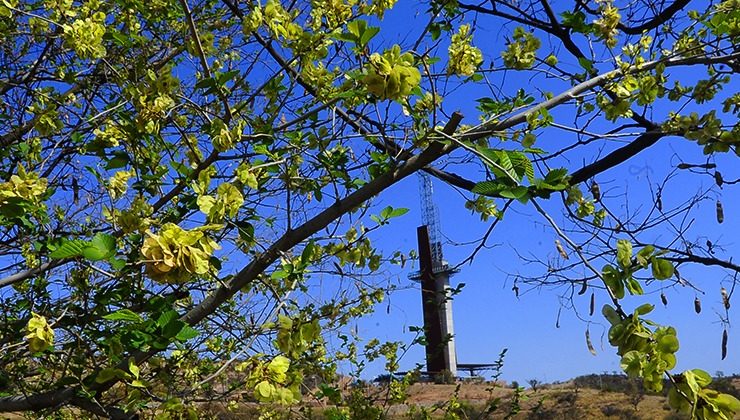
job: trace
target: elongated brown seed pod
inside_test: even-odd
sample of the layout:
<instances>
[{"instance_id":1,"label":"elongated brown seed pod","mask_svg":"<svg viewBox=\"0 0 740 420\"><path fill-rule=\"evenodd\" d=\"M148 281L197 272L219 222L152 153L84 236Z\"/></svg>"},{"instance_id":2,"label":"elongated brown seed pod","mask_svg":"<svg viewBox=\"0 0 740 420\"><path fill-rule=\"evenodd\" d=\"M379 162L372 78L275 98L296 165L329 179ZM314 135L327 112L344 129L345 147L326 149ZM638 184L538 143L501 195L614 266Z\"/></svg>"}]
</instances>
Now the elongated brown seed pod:
<instances>
[{"instance_id":1,"label":"elongated brown seed pod","mask_svg":"<svg viewBox=\"0 0 740 420\"><path fill-rule=\"evenodd\" d=\"M555 242L557 250L563 259L567 260L569 257L567 253L562 245L559 240L556 239Z\"/></svg>"},{"instance_id":2,"label":"elongated brown seed pod","mask_svg":"<svg viewBox=\"0 0 740 420\"><path fill-rule=\"evenodd\" d=\"M595 295L592 291L590 302L590 308L589 315L592 316L593 316L595 309Z\"/></svg>"},{"instance_id":3,"label":"elongated brown seed pod","mask_svg":"<svg viewBox=\"0 0 740 420\"><path fill-rule=\"evenodd\" d=\"M588 327L585 333L587 345L588 349L591 354L595 356L597 354L595 349L591 341L590 337L590 333Z\"/></svg>"},{"instance_id":4,"label":"elongated brown seed pod","mask_svg":"<svg viewBox=\"0 0 740 420\"><path fill-rule=\"evenodd\" d=\"M721 359L723 360L726 358L727 354L727 350L728 334L726 329L724 329L722 338L722 342L721 353L722 351Z\"/></svg>"},{"instance_id":5,"label":"elongated brown seed pod","mask_svg":"<svg viewBox=\"0 0 740 420\"><path fill-rule=\"evenodd\" d=\"M593 196L596 201L599 201L601 196L600 188L599 184L595 181L593 181L590 187L590 190Z\"/></svg>"},{"instance_id":6,"label":"elongated brown seed pod","mask_svg":"<svg viewBox=\"0 0 740 420\"><path fill-rule=\"evenodd\" d=\"M656 196L656 206L659 211L662 211L663 206L662 205L662 198L660 193L659 192Z\"/></svg>"},{"instance_id":7,"label":"elongated brown seed pod","mask_svg":"<svg viewBox=\"0 0 740 420\"><path fill-rule=\"evenodd\" d=\"M729 296L726 289L723 286L721 289L721 294L723 302L723 306L724 306L726 310L729 310L730 309L730 305Z\"/></svg>"},{"instance_id":8,"label":"elongated brown seed pod","mask_svg":"<svg viewBox=\"0 0 740 420\"><path fill-rule=\"evenodd\" d=\"M695 312L698 314L700 314L701 310L701 302L698 297L696 299L695 297L694 306Z\"/></svg>"},{"instance_id":9,"label":"elongated brown seed pod","mask_svg":"<svg viewBox=\"0 0 740 420\"><path fill-rule=\"evenodd\" d=\"M586 293L587 289L587 283L585 280L582 282L582 286L578 293L578 295L582 295Z\"/></svg>"},{"instance_id":10,"label":"elongated brown seed pod","mask_svg":"<svg viewBox=\"0 0 740 420\"><path fill-rule=\"evenodd\" d=\"M667 307L668 303L667 297L666 297L664 293L661 292L660 296L662 301L663 305Z\"/></svg>"},{"instance_id":11,"label":"elongated brown seed pod","mask_svg":"<svg viewBox=\"0 0 740 420\"><path fill-rule=\"evenodd\" d=\"M721 224L724 220L724 216L722 204L719 200L717 200L716 205L716 214L717 222Z\"/></svg>"},{"instance_id":12,"label":"elongated brown seed pod","mask_svg":"<svg viewBox=\"0 0 740 420\"><path fill-rule=\"evenodd\" d=\"M723 183L723 178L720 172L719 171L715 171L714 176L715 181L718 186L721 187L722 187Z\"/></svg>"}]
</instances>

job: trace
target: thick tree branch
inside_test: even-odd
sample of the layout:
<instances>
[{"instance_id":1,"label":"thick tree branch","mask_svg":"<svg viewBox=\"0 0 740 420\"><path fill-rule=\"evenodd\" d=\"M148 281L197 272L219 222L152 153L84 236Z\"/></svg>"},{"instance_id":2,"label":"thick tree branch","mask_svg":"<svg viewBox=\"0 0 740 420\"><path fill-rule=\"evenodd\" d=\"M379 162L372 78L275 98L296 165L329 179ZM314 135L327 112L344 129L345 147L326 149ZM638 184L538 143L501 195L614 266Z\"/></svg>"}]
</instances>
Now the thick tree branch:
<instances>
[{"instance_id":1,"label":"thick tree branch","mask_svg":"<svg viewBox=\"0 0 740 420\"><path fill-rule=\"evenodd\" d=\"M611 152L604 157L572 173L570 180L570 185L575 185L622 163L658 142L662 138L668 135L661 132L646 132L628 144Z\"/></svg>"},{"instance_id":2,"label":"thick tree branch","mask_svg":"<svg viewBox=\"0 0 740 420\"><path fill-rule=\"evenodd\" d=\"M676 0L668 7L651 19L637 26L629 27L621 23L616 27L621 31L629 35L640 35L645 31L649 31L670 20L676 13L684 8L689 4L691 0Z\"/></svg>"}]
</instances>

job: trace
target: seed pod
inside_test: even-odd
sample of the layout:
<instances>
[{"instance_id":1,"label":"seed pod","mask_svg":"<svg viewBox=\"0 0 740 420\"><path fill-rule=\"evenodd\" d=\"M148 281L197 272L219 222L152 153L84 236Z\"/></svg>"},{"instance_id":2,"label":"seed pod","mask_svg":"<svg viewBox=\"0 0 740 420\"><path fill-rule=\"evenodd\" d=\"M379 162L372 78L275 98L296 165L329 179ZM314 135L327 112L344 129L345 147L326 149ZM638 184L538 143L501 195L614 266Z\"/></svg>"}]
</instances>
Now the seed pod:
<instances>
[{"instance_id":1,"label":"seed pod","mask_svg":"<svg viewBox=\"0 0 740 420\"><path fill-rule=\"evenodd\" d=\"M722 338L721 355L721 359L723 360L725 359L727 355L727 351L728 333L726 329L724 329Z\"/></svg>"},{"instance_id":2,"label":"seed pod","mask_svg":"<svg viewBox=\"0 0 740 420\"><path fill-rule=\"evenodd\" d=\"M717 185L721 188L723 184L723 178L720 172L719 171L715 171L714 176L715 181Z\"/></svg>"},{"instance_id":3,"label":"seed pod","mask_svg":"<svg viewBox=\"0 0 740 420\"><path fill-rule=\"evenodd\" d=\"M716 206L716 214L717 222L721 224L724 220L724 216L723 209L721 202L717 199Z\"/></svg>"},{"instance_id":4,"label":"seed pod","mask_svg":"<svg viewBox=\"0 0 740 420\"><path fill-rule=\"evenodd\" d=\"M582 282L582 286L578 293L578 295L584 295L587 290L587 283L585 280Z\"/></svg>"},{"instance_id":5,"label":"seed pod","mask_svg":"<svg viewBox=\"0 0 740 420\"><path fill-rule=\"evenodd\" d=\"M723 302L723 304L726 310L729 310L731 305L730 306L729 296L726 289L723 286L721 289L721 294Z\"/></svg>"},{"instance_id":6,"label":"seed pod","mask_svg":"<svg viewBox=\"0 0 740 420\"><path fill-rule=\"evenodd\" d=\"M667 298L663 292L662 291L660 295L663 305L667 307L668 303L668 302Z\"/></svg>"},{"instance_id":7,"label":"seed pod","mask_svg":"<svg viewBox=\"0 0 740 420\"><path fill-rule=\"evenodd\" d=\"M73 178L72 181L73 197L73 201L74 205L77 205L79 201L79 187L77 178Z\"/></svg>"},{"instance_id":8,"label":"seed pod","mask_svg":"<svg viewBox=\"0 0 740 420\"><path fill-rule=\"evenodd\" d=\"M696 313L699 314L700 314L701 310L701 302L698 297L696 297L694 303L694 308Z\"/></svg>"},{"instance_id":9,"label":"seed pod","mask_svg":"<svg viewBox=\"0 0 740 420\"><path fill-rule=\"evenodd\" d=\"M557 250L563 259L567 260L569 257L559 240L556 239L555 242Z\"/></svg>"},{"instance_id":10,"label":"seed pod","mask_svg":"<svg viewBox=\"0 0 740 420\"><path fill-rule=\"evenodd\" d=\"M597 354L593 345L590 338L590 333L588 327L585 333L587 345L589 351L592 355L596 356L596 354Z\"/></svg>"},{"instance_id":11,"label":"seed pod","mask_svg":"<svg viewBox=\"0 0 740 420\"><path fill-rule=\"evenodd\" d=\"M590 187L590 190L592 194L594 199L599 202L601 196L600 192L600 188L599 184L595 181L593 181Z\"/></svg>"},{"instance_id":12,"label":"seed pod","mask_svg":"<svg viewBox=\"0 0 740 420\"><path fill-rule=\"evenodd\" d=\"M659 192L656 196L656 206L659 211L662 211L663 206L662 205L662 198L660 193Z\"/></svg>"},{"instance_id":13,"label":"seed pod","mask_svg":"<svg viewBox=\"0 0 740 420\"><path fill-rule=\"evenodd\" d=\"M593 316L595 308L595 295L592 291L590 302L590 305L589 316Z\"/></svg>"},{"instance_id":14,"label":"seed pod","mask_svg":"<svg viewBox=\"0 0 740 420\"><path fill-rule=\"evenodd\" d=\"M693 165L686 163L679 163L677 166L677 168L683 170L691 168Z\"/></svg>"},{"instance_id":15,"label":"seed pod","mask_svg":"<svg viewBox=\"0 0 740 420\"><path fill-rule=\"evenodd\" d=\"M514 292L516 297L518 298L519 296L519 289L517 285L515 284L512 288L512 289Z\"/></svg>"}]
</instances>

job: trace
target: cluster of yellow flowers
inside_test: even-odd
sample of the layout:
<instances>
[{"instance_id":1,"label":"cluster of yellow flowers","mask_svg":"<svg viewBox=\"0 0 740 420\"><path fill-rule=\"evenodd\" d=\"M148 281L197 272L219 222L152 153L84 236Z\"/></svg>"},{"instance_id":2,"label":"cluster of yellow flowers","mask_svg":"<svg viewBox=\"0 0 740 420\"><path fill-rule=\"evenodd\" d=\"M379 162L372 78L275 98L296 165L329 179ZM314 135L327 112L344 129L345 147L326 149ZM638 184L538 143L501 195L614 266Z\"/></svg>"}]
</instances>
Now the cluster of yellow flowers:
<instances>
[{"instance_id":1,"label":"cluster of yellow flowers","mask_svg":"<svg viewBox=\"0 0 740 420\"><path fill-rule=\"evenodd\" d=\"M465 24L460 26L458 33L452 35L451 43L448 49L449 59L447 73L456 75L469 76L473 75L483 61L482 53L479 49L471 45L472 39L472 34L470 34L470 25Z\"/></svg>"},{"instance_id":2,"label":"cluster of yellow flowers","mask_svg":"<svg viewBox=\"0 0 740 420\"><path fill-rule=\"evenodd\" d=\"M90 58L95 59L105 57L106 53L106 49L103 45L103 38L106 31L104 26L106 15L100 11L87 18L75 20L72 24L63 26L65 40L68 45L73 48L80 58Z\"/></svg>"},{"instance_id":3,"label":"cluster of yellow flowers","mask_svg":"<svg viewBox=\"0 0 740 420\"><path fill-rule=\"evenodd\" d=\"M187 281L195 274L200 275L206 274L210 267L209 260L215 250L221 249L217 243L205 235L205 231L222 227L220 226L208 225L190 230L185 230L172 223L165 223L157 234L146 231L147 236L141 249L148 274L155 280L167 283L179 283Z\"/></svg>"},{"instance_id":4,"label":"cluster of yellow flowers","mask_svg":"<svg viewBox=\"0 0 740 420\"><path fill-rule=\"evenodd\" d=\"M26 326L27 335L24 337L28 340L30 351L33 353L41 352L54 343L54 332L47 322L46 318L36 313L32 312L32 316Z\"/></svg>"},{"instance_id":5,"label":"cluster of yellow flowers","mask_svg":"<svg viewBox=\"0 0 740 420\"><path fill-rule=\"evenodd\" d=\"M7 204L10 200L20 198L39 206L41 196L47 191L47 180L38 176L35 172L28 173L23 166L19 164L17 168L17 174L11 176L9 181L0 183L0 206Z\"/></svg>"},{"instance_id":6,"label":"cluster of yellow flowers","mask_svg":"<svg viewBox=\"0 0 740 420\"><path fill-rule=\"evenodd\" d=\"M411 53L407 53L401 54L400 46L395 45L390 49L385 51L382 55L375 53L370 56L369 64L366 66L367 74L363 80L366 85L369 92L381 99L388 99L397 100L410 94L412 90L418 86L421 80L420 73L414 64L414 59Z\"/></svg>"}]
</instances>

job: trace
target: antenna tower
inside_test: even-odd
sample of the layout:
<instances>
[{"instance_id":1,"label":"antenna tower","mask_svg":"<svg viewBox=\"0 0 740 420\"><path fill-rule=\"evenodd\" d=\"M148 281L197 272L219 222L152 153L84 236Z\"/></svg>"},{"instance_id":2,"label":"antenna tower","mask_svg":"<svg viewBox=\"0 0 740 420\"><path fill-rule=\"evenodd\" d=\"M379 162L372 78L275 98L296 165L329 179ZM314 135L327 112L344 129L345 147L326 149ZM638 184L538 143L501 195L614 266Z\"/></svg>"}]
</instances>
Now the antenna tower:
<instances>
[{"instance_id":1,"label":"antenna tower","mask_svg":"<svg viewBox=\"0 0 740 420\"><path fill-rule=\"evenodd\" d=\"M439 215L438 209L433 200L433 187L430 175L423 172L419 172L419 189L421 200L422 220L422 224L427 226L431 251L432 267L432 271L435 273L442 271L444 267L441 239L441 233Z\"/></svg>"}]
</instances>

